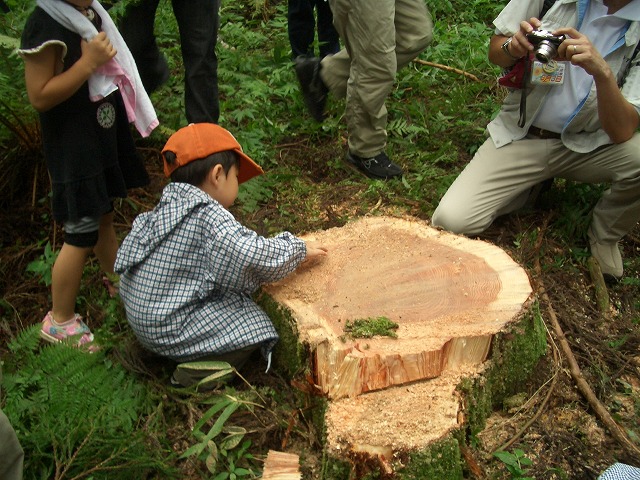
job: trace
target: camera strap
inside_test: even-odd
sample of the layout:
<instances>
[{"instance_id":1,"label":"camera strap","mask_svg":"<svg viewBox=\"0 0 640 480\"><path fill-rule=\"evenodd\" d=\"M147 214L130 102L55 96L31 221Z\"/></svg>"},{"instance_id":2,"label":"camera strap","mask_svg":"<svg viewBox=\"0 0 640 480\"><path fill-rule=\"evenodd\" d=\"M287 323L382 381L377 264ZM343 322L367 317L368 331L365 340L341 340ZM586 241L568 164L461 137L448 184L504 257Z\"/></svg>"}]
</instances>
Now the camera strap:
<instances>
[{"instance_id":1,"label":"camera strap","mask_svg":"<svg viewBox=\"0 0 640 480\"><path fill-rule=\"evenodd\" d=\"M531 72L531 64L530 55L526 55L524 59L524 73L522 83L520 102L520 114L518 124L520 128L524 127L526 123L526 103L527 91L529 84L529 79Z\"/></svg>"},{"instance_id":2,"label":"camera strap","mask_svg":"<svg viewBox=\"0 0 640 480\"><path fill-rule=\"evenodd\" d=\"M530 56L526 55L524 59L524 73L522 83L520 103L520 115L518 123L519 128L523 128L526 123L526 96L531 74L531 63ZM544 0L542 9L538 18L542 19L550 8L552 7L557 0Z\"/></svg>"}]
</instances>

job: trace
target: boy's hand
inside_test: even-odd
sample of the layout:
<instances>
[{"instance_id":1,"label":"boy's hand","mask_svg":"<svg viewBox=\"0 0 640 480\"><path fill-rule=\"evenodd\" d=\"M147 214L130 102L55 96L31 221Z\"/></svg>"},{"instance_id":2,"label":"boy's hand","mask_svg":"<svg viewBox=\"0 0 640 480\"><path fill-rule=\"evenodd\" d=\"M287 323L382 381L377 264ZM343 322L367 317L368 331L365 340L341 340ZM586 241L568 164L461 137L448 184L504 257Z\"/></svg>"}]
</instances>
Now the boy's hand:
<instances>
[{"instance_id":1,"label":"boy's hand","mask_svg":"<svg viewBox=\"0 0 640 480\"><path fill-rule=\"evenodd\" d=\"M106 63L117 54L117 50L112 45L105 32L100 32L89 42L83 40L81 44L82 52L82 59L84 59L94 71L98 68Z\"/></svg>"},{"instance_id":2,"label":"boy's hand","mask_svg":"<svg viewBox=\"0 0 640 480\"><path fill-rule=\"evenodd\" d=\"M316 263L320 260L327 255L327 248L314 242L306 242L307 255L305 259L300 265L306 267Z\"/></svg>"}]
</instances>

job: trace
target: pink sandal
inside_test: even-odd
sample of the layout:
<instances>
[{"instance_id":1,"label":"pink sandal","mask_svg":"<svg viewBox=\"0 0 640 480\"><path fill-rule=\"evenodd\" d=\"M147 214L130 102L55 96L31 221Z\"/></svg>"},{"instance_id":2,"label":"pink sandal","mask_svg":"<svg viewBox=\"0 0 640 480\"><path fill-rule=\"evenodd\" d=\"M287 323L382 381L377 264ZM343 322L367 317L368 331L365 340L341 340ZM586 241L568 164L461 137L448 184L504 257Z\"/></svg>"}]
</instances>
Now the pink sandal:
<instances>
[{"instance_id":1,"label":"pink sandal","mask_svg":"<svg viewBox=\"0 0 640 480\"><path fill-rule=\"evenodd\" d=\"M73 345L74 337L80 337L74 346L81 347L86 347L89 352L95 352L100 348L90 343L94 341L94 336L83 321L81 316L77 314L69 321L62 323L56 323L50 310L42 321L42 328L40 332L40 337L45 340L52 343L68 342Z\"/></svg>"}]
</instances>

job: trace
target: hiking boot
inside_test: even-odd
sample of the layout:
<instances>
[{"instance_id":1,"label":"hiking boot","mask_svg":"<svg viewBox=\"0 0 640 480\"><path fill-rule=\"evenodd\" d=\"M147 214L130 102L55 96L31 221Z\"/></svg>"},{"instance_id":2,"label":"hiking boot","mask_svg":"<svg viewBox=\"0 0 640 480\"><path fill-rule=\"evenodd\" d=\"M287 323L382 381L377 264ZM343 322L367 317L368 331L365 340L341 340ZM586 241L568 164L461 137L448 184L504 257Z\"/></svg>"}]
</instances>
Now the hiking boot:
<instances>
[{"instance_id":1,"label":"hiking boot","mask_svg":"<svg viewBox=\"0 0 640 480\"><path fill-rule=\"evenodd\" d=\"M300 56L295 59L295 71L300 84L305 103L313 118L318 122L322 122L325 118L324 109L327 101L328 89L320 77L321 61L318 57L308 57Z\"/></svg>"},{"instance_id":2,"label":"hiking boot","mask_svg":"<svg viewBox=\"0 0 640 480\"><path fill-rule=\"evenodd\" d=\"M598 243L595 239L590 229L588 235L590 247L591 255L598 261L604 278L609 282L616 282L620 280L623 274L623 264L621 254L619 249L618 242L610 243Z\"/></svg>"},{"instance_id":3,"label":"hiking boot","mask_svg":"<svg viewBox=\"0 0 640 480\"><path fill-rule=\"evenodd\" d=\"M401 167L391 161L384 151L375 156L370 158L363 158L349 152L346 158L347 162L369 177L376 179L387 179L399 176L401 176L403 172Z\"/></svg>"}]
</instances>

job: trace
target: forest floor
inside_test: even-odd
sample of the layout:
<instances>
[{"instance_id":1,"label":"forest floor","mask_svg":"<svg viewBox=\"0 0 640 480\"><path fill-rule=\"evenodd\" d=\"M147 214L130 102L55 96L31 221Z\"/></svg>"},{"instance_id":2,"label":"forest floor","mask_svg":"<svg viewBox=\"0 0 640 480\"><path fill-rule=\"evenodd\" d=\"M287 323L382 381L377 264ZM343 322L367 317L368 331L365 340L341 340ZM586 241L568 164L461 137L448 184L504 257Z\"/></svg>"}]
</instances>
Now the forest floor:
<instances>
[{"instance_id":1,"label":"forest floor","mask_svg":"<svg viewBox=\"0 0 640 480\"><path fill-rule=\"evenodd\" d=\"M562 213L559 198L567 194L566 189L555 187L542 198L537 207L516 215L501 218L481 237L505 249L528 271L534 290L539 293L540 309L548 328L549 350L530 379L523 379L523 399L514 405L498 408L488 420L486 430L471 442L467 457L467 478L592 479L617 460L639 466L640 458L622 447L605 427L576 385L550 318L556 316L588 384L596 396L637 446L640 432L640 346L638 301L639 283L630 281L609 286L611 309L605 312L598 310L592 281L585 265L567 260L566 245L557 241L549 231ZM11 338L24 328L40 321L49 306L49 289L26 271L28 263L43 252L42 237L60 245L61 231L48 232L40 218L47 217L48 206L42 202L32 205L25 193L14 200L9 208L0 209L0 230L4 247L0 253L5 275L0 280L2 318L9 318L8 308L13 309L15 322L0 321L0 337ZM270 219L270 230L278 227L299 233L342 225L349 218L370 213L398 215L397 205L387 205L383 197L374 207L361 204L354 193L368 181L346 168L327 168L327 158L339 154L333 145L311 145L295 141L281 147L282 158L289 162L298 162L298 169L314 183L337 181L346 174L354 177L353 185L327 190L317 206L318 217L305 223L306 206L298 215L290 210L285 224L279 221L277 196L261 207L247 214L233 207L233 211L240 220L264 234L270 233L260 228ZM299 453L305 479L319 479L322 459L321 436L309 418L309 410L316 400L299 382L290 382L275 374L248 372L245 376L251 385L266 387L275 392L263 412L235 420L251 431L252 449L258 456L272 449ZM152 208L165 182L160 169L157 146L145 145L140 150L146 157L152 180L150 187L133 191L129 200L116 205L116 225L120 236L127 232L136 213ZM136 348L133 340L129 345L114 349L113 356L146 381L165 391L167 365ZM176 406L176 415L166 433L177 452L183 451L193 442L187 425L193 424L193 407ZM528 419L535 418L534 422L517 437L508 450L520 449L533 464L521 466L521 476L507 472L506 465L490 454L514 437ZM635 259L640 249L640 229L636 228L621 244L625 259ZM93 329L100 325L102 314L100 304L87 301L85 315ZM95 273L84 279L81 295L101 290L101 274ZM186 461L180 464L184 478L202 478L202 466ZM407 202L404 214L427 218L419 209ZM626 278L638 279L638 271L626 271ZM166 391L167 400L175 399L175 392ZM7 354L3 341L0 354ZM631 268L637 268L637 262L630 262Z\"/></svg>"}]
</instances>

